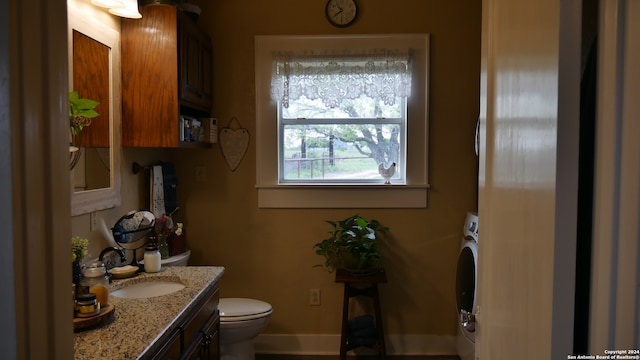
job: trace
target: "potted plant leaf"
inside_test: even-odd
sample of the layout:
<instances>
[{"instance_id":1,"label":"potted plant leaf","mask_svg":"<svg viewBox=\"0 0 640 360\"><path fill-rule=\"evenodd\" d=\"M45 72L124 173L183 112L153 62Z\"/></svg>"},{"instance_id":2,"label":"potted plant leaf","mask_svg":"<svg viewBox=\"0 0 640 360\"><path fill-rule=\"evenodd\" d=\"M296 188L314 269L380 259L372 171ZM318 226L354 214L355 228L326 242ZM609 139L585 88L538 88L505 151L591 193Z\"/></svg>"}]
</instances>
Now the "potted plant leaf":
<instances>
[{"instance_id":1,"label":"potted plant leaf","mask_svg":"<svg viewBox=\"0 0 640 360\"><path fill-rule=\"evenodd\" d=\"M75 136L81 132L83 128L90 125L93 119L100 114L93 109L100 104L97 101L85 98L80 98L78 91L69 92L69 117L71 134L69 147L70 157L70 171L74 168L80 157L80 149L75 144Z\"/></svg>"},{"instance_id":2,"label":"potted plant leaf","mask_svg":"<svg viewBox=\"0 0 640 360\"><path fill-rule=\"evenodd\" d=\"M77 135L85 126L89 126L91 123L91 119L100 115L93 109L100 104L96 101L91 99L81 98L80 99L78 91L69 92L69 116L71 131L73 136Z\"/></svg>"},{"instance_id":3,"label":"potted plant leaf","mask_svg":"<svg viewBox=\"0 0 640 360\"><path fill-rule=\"evenodd\" d=\"M332 272L338 268L342 268L355 275L361 275L374 273L381 269L381 261L382 257L378 247L378 242L389 228L384 226L374 219L369 221L358 215L353 215L343 220L326 222L333 226L333 230L329 232L329 237L314 245L315 253L325 258L324 264L316 265L322 267L327 271Z\"/></svg>"}]
</instances>

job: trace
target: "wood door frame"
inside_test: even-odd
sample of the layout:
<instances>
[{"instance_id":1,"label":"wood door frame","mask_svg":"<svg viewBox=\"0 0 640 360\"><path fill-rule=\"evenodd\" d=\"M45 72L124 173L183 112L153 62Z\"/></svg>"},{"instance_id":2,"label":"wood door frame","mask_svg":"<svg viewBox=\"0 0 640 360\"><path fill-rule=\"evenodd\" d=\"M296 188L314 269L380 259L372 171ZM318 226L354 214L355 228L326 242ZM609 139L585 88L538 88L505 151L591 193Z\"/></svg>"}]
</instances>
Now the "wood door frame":
<instances>
[{"instance_id":1,"label":"wood door frame","mask_svg":"<svg viewBox=\"0 0 640 360\"><path fill-rule=\"evenodd\" d=\"M73 357L73 344L70 251L70 184L68 152L67 94L68 88L66 0L0 0L0 12L4 17L0 23L0 130L0 181L4 203L0 211L0 221L3 231L0 241L3 250L0 263L2 274L0 305L0 323L3 329L12 329L0 337L0 351L6 359L69 359Z\"/></svg>"},{"instance_id":2,"label":"wood door frame","mask_svg":"<svg viewBox=\"0 0 640 360\"><path fill-rule=\"evenodd\" d=\"M597 115L594 204L592 279L589 352L593 354L603 354L605 350L624 349L637 349L640 344L639 326L640 322L639 293L640 231L638 225L640 214L640 147L636 138L640 135L640 105L634 96L640 93L638 82L640 72L638 68L630 65L640 62L640 52L637 45L640 41L640 5L637 1L607 0L600 2Z\"/></svg>"}]
</instances>

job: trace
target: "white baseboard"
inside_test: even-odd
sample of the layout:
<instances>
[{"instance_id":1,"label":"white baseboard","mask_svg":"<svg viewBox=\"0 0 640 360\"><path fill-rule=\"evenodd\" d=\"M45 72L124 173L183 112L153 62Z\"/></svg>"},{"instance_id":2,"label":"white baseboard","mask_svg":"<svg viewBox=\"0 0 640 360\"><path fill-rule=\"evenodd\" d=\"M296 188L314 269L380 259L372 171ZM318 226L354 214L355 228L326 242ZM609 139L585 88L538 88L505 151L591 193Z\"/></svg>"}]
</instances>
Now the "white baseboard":
<instances>
[{"instance_id":1,"label":"white baseboard","mask_svg":"<svg viewBox=\"0 0 640 360\"><path fill-rule=\"evenodd\" d=\"M314 355L339 355L340 341L340 335L336 334L261 334L254 340L254 344L256 353L269 354ZM414 334L392 334L385 335L387 355L457 355L456 345L457 341L457 336L445 336Z\"/></svg>"}]
</instances>

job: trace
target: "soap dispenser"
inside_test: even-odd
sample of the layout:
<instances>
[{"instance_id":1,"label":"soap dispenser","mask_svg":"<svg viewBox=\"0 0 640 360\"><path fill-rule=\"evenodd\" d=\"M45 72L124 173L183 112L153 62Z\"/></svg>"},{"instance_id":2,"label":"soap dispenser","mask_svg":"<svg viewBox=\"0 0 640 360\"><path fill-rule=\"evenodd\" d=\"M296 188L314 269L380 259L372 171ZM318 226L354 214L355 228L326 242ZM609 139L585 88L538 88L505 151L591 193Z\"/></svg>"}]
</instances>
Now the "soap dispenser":
<instances>
[{"instance_id":1,"label":"soap dispenser","mask_svg":"<svg viewBox=\"0 0 640 360\"><path fill-rule=\"evenodd\" d=\"M147 246L145 250L144 257L144 262L145 272L149 273L153 273L161 271L161 256L158 248L156 244L150 241Z\"/></svg>"}]
</instances>

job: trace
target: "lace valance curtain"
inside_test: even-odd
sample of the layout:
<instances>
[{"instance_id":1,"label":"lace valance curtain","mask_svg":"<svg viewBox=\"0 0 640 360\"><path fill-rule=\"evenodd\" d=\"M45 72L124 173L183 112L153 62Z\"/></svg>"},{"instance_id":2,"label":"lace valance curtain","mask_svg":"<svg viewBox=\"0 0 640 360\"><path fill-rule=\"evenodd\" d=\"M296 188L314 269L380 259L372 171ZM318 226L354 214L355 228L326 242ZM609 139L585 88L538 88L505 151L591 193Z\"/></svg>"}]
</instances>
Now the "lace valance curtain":
<instances>
[{"instance_id":1,"label":"lace valance curtain","mask_svg":"<svg viewBox=\"0 0 640 360\"><path fill-rule=\"evenodd\" d=\"M388 105L394 105L397 97L409 97L411 92L411 75L410 56L408 51L374 50L376 51L355 53L345 51L341 52L321 53L309 52L297 53L275 53L272 67L271 98L282 103L285 108L289 108L289 101L298 99L303 96L312 100L321 99L325 106L332 108L339 107L343 99L357 99L363 94L371 98L381 100Z\"/></svg>"}]
</instances>

